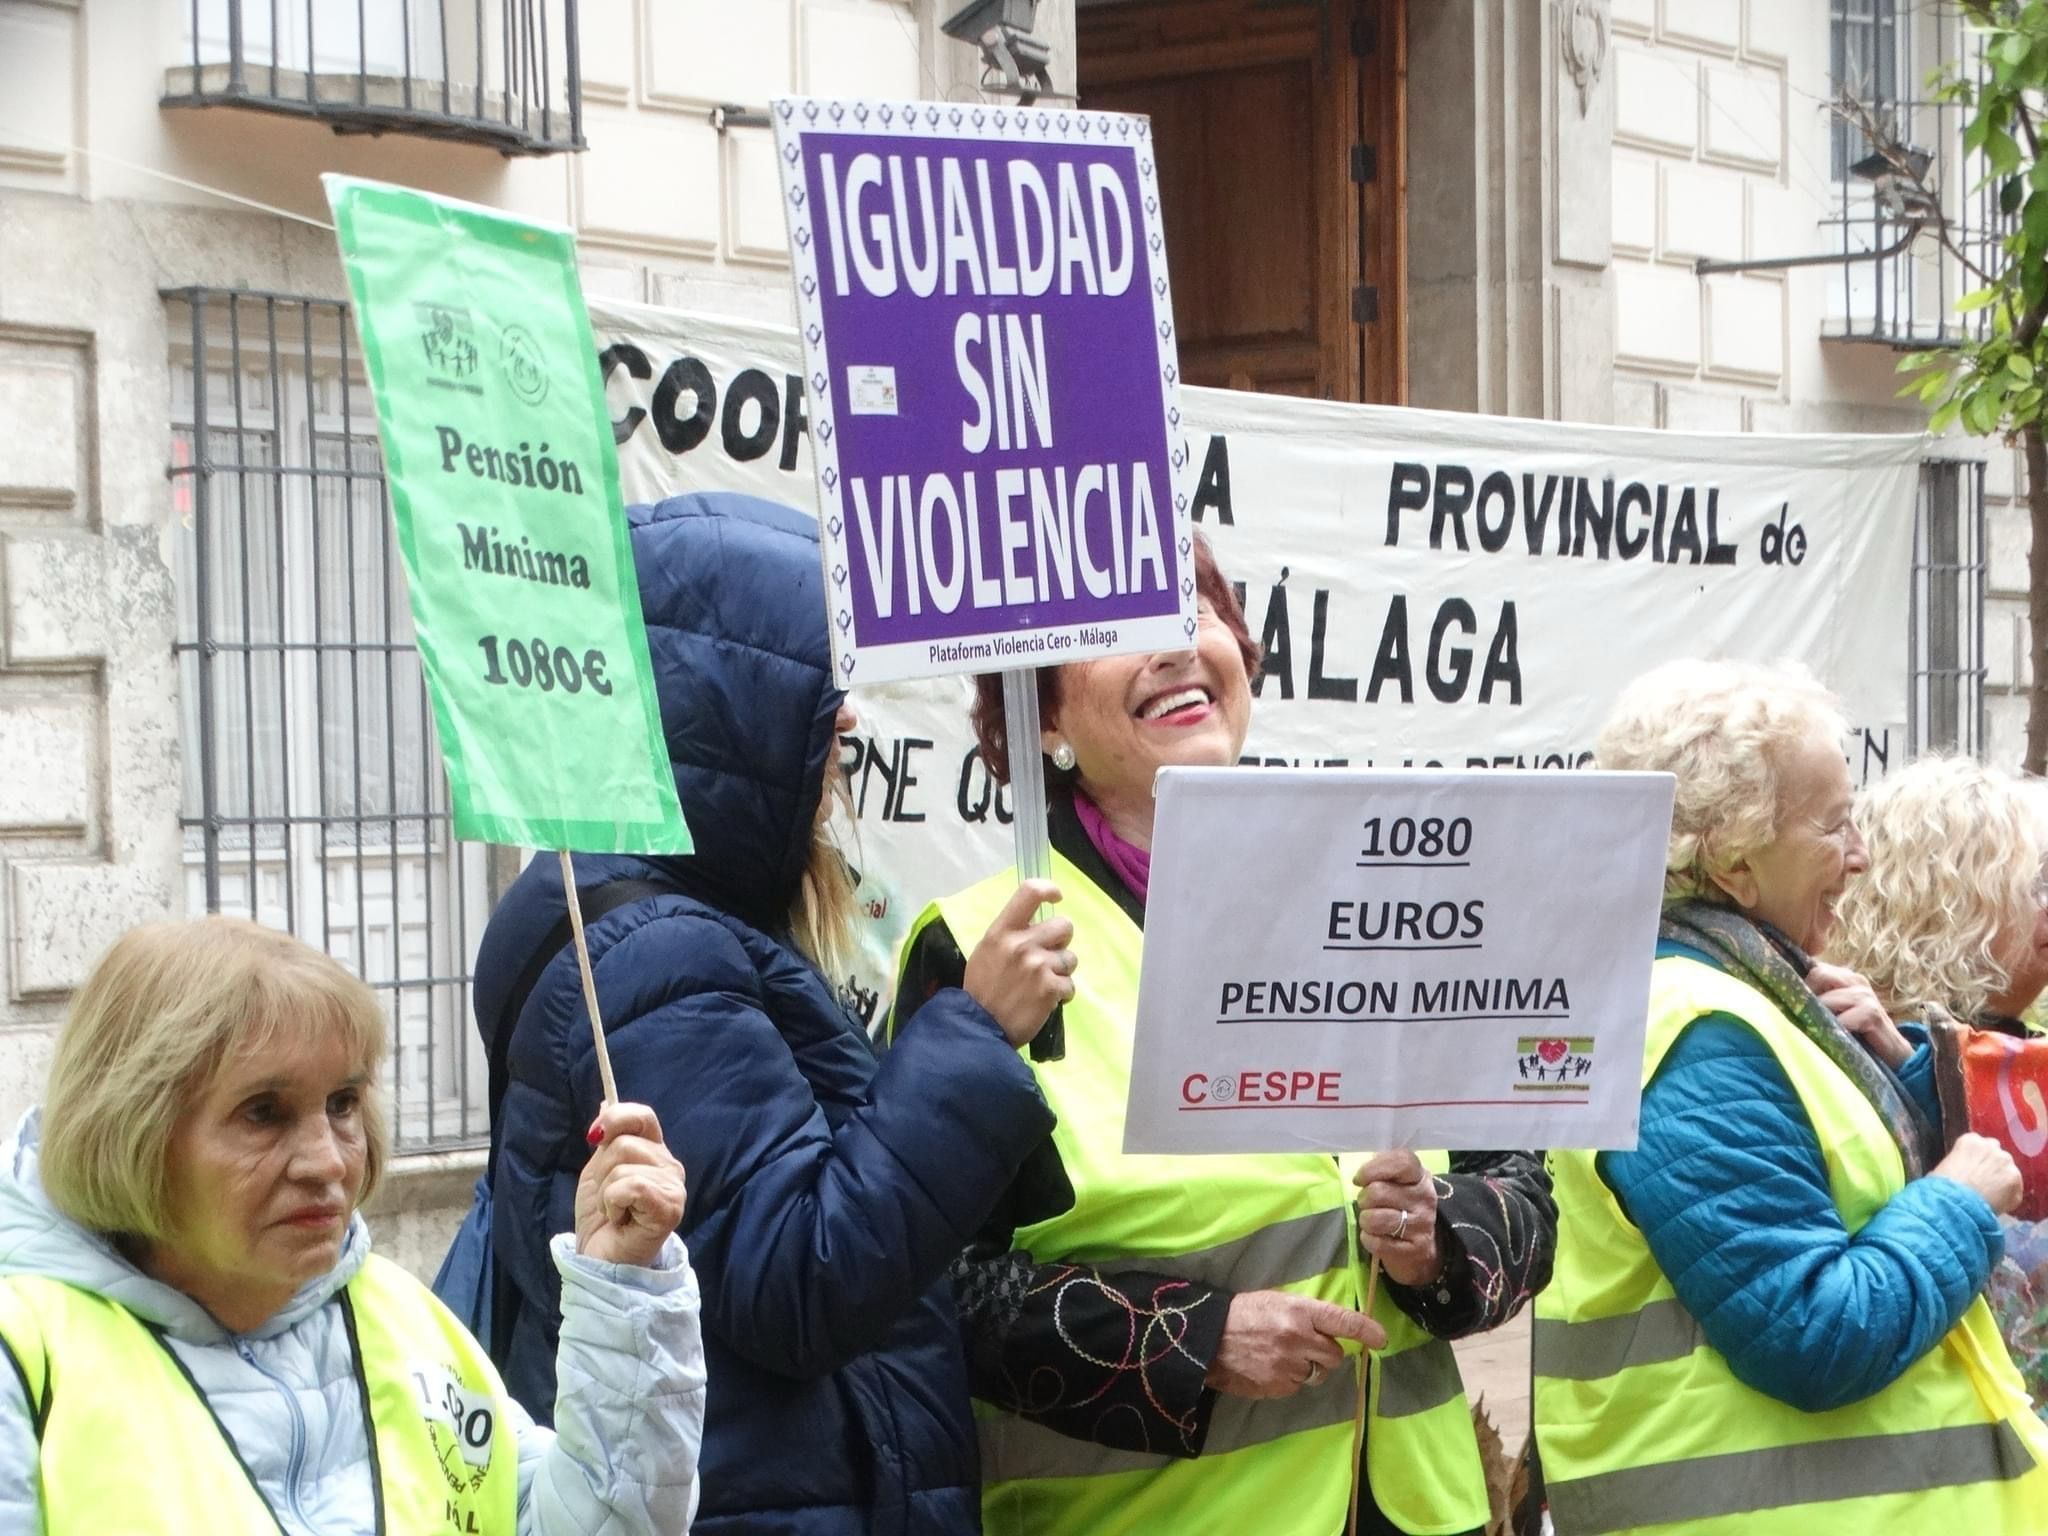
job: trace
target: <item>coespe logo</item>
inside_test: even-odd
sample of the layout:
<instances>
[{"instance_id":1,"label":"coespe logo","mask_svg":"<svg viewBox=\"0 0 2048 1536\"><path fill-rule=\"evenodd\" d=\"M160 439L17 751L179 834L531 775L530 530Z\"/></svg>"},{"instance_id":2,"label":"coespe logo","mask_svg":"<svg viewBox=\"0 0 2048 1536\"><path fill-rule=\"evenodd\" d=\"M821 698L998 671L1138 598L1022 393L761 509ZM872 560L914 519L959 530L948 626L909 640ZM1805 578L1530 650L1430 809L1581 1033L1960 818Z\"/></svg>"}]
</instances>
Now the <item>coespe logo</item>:
<instances>
[{"instance_id":1,"label":"coespe logo","mask_svg":"<svg viewBox=\"0 0 2048 1536\"><path fill-rule=\"evenodd\" d=\"M1183 1108L1215 1108L1296 1105L1336 1106L1342 1103L1342 1071L1283 1068L1247 1070L1214 1074L1190 1073L1183 1080L1179 1090Z\"/></svg>"}]
</instances>

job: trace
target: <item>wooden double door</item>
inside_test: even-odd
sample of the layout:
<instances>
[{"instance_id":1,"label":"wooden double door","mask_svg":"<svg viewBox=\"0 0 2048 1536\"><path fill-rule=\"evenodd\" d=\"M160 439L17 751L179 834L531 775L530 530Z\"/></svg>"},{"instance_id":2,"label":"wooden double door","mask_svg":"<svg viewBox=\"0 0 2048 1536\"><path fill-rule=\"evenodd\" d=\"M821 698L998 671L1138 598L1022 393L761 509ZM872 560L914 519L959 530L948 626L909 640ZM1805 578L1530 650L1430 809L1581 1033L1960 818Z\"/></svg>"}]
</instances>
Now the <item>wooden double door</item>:
<instances>
[{"instance_id":1,"label":"wooden double door","mask_svg":"<svg viewBox=\"0 0 2048 1536\"><path fill-rule=\"evenodd\" d=\"M1078 0L1078 92L1085 107L1145 113L1152 118L1183 375L1192 383L1332 399L1398 403L1405 393L1402 103L1402 0Z\"/></svg>"}]
</instances>

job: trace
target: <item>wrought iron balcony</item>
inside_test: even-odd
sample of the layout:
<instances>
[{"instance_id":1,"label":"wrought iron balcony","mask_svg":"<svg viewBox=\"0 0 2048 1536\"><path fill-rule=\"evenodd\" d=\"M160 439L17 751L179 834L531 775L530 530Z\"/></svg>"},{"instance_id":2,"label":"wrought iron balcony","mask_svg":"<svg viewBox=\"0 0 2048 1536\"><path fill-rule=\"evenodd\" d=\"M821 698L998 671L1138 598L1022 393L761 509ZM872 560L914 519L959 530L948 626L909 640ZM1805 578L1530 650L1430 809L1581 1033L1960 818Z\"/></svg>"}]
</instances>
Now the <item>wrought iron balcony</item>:
<instances>
[{"instance_id":1,"label":"wrought iron balcony","mask_svg":"<svg viewBox=\"0 0 2048 1536\"><path fill-rule=\"evenodd\" d=\"M1957 64L1981 81L1988 75L1981 39L1949 6L1901 3L1896 6L1896 44L1888 36L1881 68L1844 78L1838 61L1835 85L1842 98L1833 127L1834 205L1823 221L1824 241L1844 258L1830 277L1824 334L1828 339L1870 341L1902 348L1939 347L1979 338L1989 312L1955 313L1957 299L1986 285L2005 262L2001 246L2013 223L1999 208L1997 186L1985 184L1984 157L1962 145L1968 110L1953 103L1926 99L1921 91L1929 64Z\"/></svg>"},{"instance_id":2,"label":"wrought iron balcony","mask_svg":"<svg viewBox=\"0 0 2048 1536\"><path fill-rule=\"evenodd\" d=\"M401 133L489 146L509 155L553 153L583 149L577 0L179 0L186 9L185 59L165 72L165 107L232 106L317 119L341 133Z\"/></svg>"}]
</instances>

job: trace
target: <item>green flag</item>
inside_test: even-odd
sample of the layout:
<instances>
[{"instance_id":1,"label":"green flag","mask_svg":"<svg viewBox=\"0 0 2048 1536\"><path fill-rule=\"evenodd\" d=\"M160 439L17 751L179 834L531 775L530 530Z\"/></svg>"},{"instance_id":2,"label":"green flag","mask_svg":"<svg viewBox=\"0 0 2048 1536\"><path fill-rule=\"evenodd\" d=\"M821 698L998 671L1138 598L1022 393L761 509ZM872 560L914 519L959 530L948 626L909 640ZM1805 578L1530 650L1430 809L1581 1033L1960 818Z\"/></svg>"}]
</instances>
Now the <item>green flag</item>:
<instances>
[{"instance_id":1,"label":"green flag","mask_svg":"<svg viewBox=\"0 0 2048 1536\"><path fill-rule=\"evenodd\" d=\"M688 853L691 849L665 747L620 491L612 431L569 232L398 187L325 176L375 403L422 661L449 777L457 837L592 852Z\"/></svg>"}]
</instances>

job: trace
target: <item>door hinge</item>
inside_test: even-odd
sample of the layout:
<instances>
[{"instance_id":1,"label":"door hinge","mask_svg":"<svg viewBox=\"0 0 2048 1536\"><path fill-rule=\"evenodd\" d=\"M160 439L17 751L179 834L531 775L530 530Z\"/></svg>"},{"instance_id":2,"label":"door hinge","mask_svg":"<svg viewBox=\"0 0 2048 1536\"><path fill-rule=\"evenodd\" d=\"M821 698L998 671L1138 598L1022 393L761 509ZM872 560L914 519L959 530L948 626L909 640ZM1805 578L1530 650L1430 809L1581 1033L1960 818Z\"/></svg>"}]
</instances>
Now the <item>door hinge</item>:
<instances>
[{"instance_id":1,"label":"door hinge","mask_svg":"<svg viewBox=\"0 0 2048 1536\"><path fill-rule=\"evenodd\" d=\"M1355 144L1351 147L1350 168L1350 178L1354 184L1365 185L1377 182L1377 154L1375 145Z\"/></svg>"},{"instance_id":2,"label":"door hinge","mask_svg":"<svg viewBox=\"0 0 2048 1536\"><path fill-rule=\"evenodd\" d=\"M1360 284L1354 287L1352 294L1352 318L1357 325L1375 324L1379 318L1379 296L1376 286Z\"/></svg>"}]
</instances>

